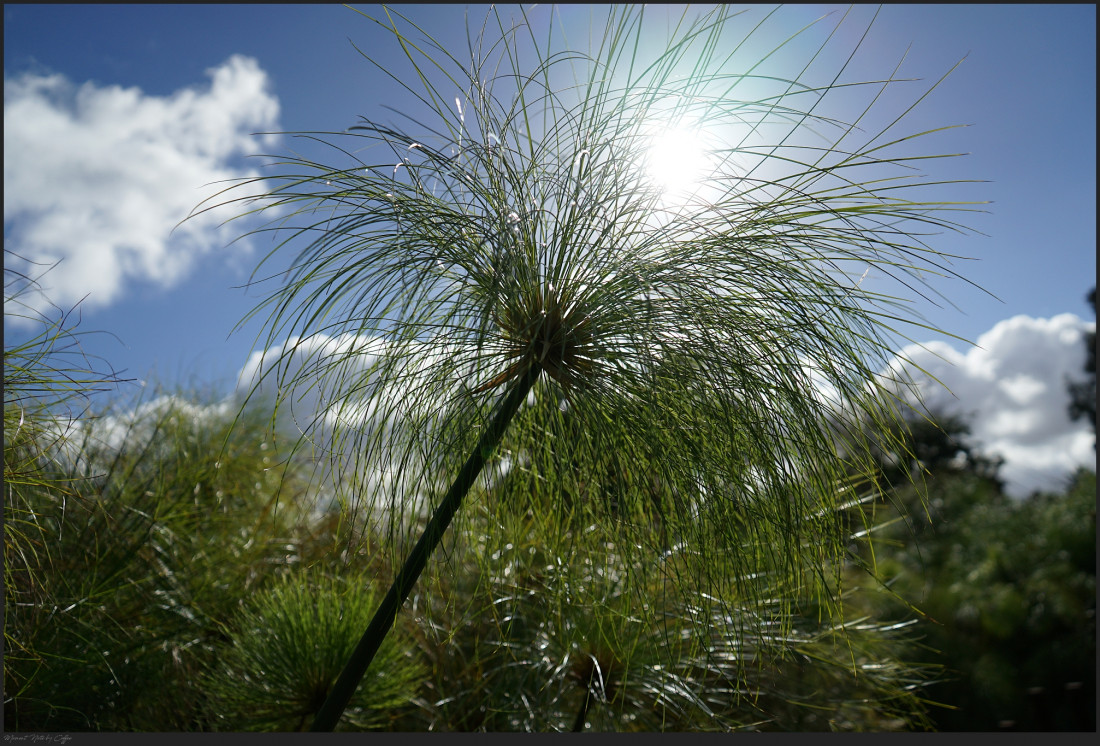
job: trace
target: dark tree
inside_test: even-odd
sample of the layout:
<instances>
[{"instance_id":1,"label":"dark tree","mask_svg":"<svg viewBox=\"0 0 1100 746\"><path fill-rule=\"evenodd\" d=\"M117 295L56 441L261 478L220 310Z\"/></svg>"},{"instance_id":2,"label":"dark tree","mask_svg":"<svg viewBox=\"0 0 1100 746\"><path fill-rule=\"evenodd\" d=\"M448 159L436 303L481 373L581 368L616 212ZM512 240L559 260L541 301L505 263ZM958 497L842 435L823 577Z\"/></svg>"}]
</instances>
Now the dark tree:
<instances>
[{"instance_id":1,"label":"dark tree","mask_svg":"<svg viewBox=\"0 0 1100 746\"><path fill-rule=\"evenodd\" d=\"M1096 339L1095 330L1086 334L1086 344L1087 354L1085 368L1086 376L1083 381L1067 381L1067 386L1070 396L1069 415L1075 421L1084 417L1089 421L1095 434L1096 428ZM1088 293L1087 300L1092 307L1095 317L1095 296L1096 292L1095 287Z\"/></svg>"},{"instance_id":2,"label":"dark tree","mask_svg":"<svg viewBox=\"0 0 1100 746\"><path fill-rule=\"evenodd\" d=\"M914 475L956 472L968 472L991 480L998 490L1002 490L1005 484L998 474L1004 459L983 455L972 445L970 424L961 416L938 412L927 412L922 415L915 411L905 416L905 426L880 439L879 468L884 484L898 487L910 481Z\"/></svg>"}]
</instances>

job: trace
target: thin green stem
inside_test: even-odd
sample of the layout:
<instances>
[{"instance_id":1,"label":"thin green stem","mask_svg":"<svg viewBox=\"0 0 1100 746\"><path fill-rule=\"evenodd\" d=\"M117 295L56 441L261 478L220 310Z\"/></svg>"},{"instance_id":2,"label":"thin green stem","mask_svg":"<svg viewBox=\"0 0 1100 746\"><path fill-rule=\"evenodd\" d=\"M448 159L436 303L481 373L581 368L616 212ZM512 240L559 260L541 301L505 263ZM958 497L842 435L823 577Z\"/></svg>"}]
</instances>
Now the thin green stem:
<instances>
[{"instance_id":1,"label":"thin green stem","mask_svg":"<svg viewBox=\"0 0 1100 746\"><path fill-rule=\"evenodd\" d=\"M508 426L540 374L541 368L534 363L519 379L505 398L426 527L399 572L364 634L316 716L310 730L316 732L328 732L334 729L382 643L392 627L399 609L408 596L471 486L495 450Z\"/></svg>"},{"instance_id":2,"label":"thin green stem","mask_svg":"<svg viewBox=\"0 0 1100 746\"><path fill-rule=\"evenodd\" d=\"M575 719L571 732L582 732L584 731L588 713L593 699L591 689L586 687L584 699Z\"/></svg>"}]
</instances>

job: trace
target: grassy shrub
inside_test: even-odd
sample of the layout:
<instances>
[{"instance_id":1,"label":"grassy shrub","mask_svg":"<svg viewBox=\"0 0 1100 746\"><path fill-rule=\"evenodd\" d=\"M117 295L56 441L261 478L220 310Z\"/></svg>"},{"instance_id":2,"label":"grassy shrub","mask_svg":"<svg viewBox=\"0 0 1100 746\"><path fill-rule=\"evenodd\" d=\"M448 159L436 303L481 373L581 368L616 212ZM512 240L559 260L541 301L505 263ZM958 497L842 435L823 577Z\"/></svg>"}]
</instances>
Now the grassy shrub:
<instances>
[{"instance_id":1,"label":"grassy shrub","mask_svg":"<svg viewBox=\"0 0 1100 746\"><path fill-rule=\"evenodd\" d=\"M305 727L374 607L373 589L389 566L377 560L377 539L363 535L339 514L307 517L294 507L310 502L299 465L280 463L262 412L190 403L177 395L126 407L68 431L21 482L8 484L7 516L31 516L34 540L10 545L7 632L25 651L8 659L7 727L22 730L296 730ZM497 475L491 491L481 490L447 545L448 561L433 565L425 589L410 601L410 624L384 648L340 723L340 729L551 730L893 729L919 717L920 704L911 687L917 672L893 657L889 633L874 624L843 628L808 607L794 623L777 624L781 605L758 602L793 588L746 587L732 565L722 571L720 551L701 557L675 549L660 518L673 486L652 478L642 454L625 448L594 460L562 440L541 451L518 436L505 443L515 468ZM625 536L663 550L649 562L614 551ZM694 562L711 562L709 586L691 582ZM11 439L9 448L31 448L37 441ZM538 479L553 464L560 479Z\"/></svg>"},{"instance_id":2,"label":"grassy shrub","mask_svg":"<svg viewBox=\"0 0 1100 746\"><path fill-rule=\"evenodd\" d=\"M263 418L253 412L236 419L228 408L196 407L176 397L162 397L121 415L102 417L74 426L53 444L53 460L39 465L36 478L8 485L4 517L21 521L23 540L6 544L7 571L5 632L23 654L7 658L5 718L9 728L25 730L170 730L203 727L196 719L203 696L193 683L201 661L212 654L223 624L247 595L300 558L294 544L300 532L293 473L284 473L270 450ZM10 448L28 447L14 440Z\"/></svg>"},{"instance_id":3,"label":"grassy shrub","mask_svg":"<svg viewBox=\"0 0 1100 746\"><path fill-rule=\"evenodd\" d=\"M395 581L312 727L330 730L479 473L506 431L518 437L511 463L531 462L546 485L548 515L578 510L623 560L633 609L655 582L679 585L681 598L732 582L736 595L709 594L725 612L697 614L696 640L727 633L714 619L736 618L766 600L788 609L840 577L848 540L835 518L870 474L871 445L856 428L835 430L831 418L838 407L878 423L895 419L895 387L880 376L907 330L929 331L907 304L933 278L956 274L951 259L928 243L931 232L967 230L956 220L978 203L958 201L962 183L924 177L916 168L947 155L924 149L929 137L950 127L903 132L900 123L940 81L925 85L892 112L901 63L872 80L851 79L848 68L867 36L813 25L789 29L762 59L755 56L772 14L754 24L726 5L704 10L614 6L599 9L578 29L588 49L570 44L574 30L553 9L491 8L468 28L469 47L455 50L394 8L361 13L388 34L399 59L366 59L414 100L397 126L369 118L331 133L297 132L301 149L273 158L272 170L216 197L249 216L267 212L274 245L253 275L270 289L248 317L267 315L262 340L281 406L291 406L307 391L327 404L305 427L304 441L334 443L336 480L355 478L339 461L400 475L382 484L345 485L362 519L386 510ZM672 192L652 171L663 146L697 140L703 174L685 193ZM565 528L540 534L552 561L572 568L589 559ZM438 506L411 552L401 548L420 505ZM688 560L664 578L647 564L676 546ZM591 494L595 476L618 477L614 494ZM830 70L833 41L859 38ZM801 60L792 68L770 67L787 52ZM898 282L863 284L869 272ZM584 585L578 580L552 589L556 594Z\"/></svg>"},{"instance_id":4,"label":"grassy shrub","mask_svg":"<svg viewBox=\"0 0 1100 746\"><path fill-rule=\"evenodd\" d=\"M566 500L540 494L520 472L494 483L492 493L479 493L446 548L447 562L433 565L407 610L418 621L418 643L433 667L425 695L429 728L434 730L543 732L548 731L899 730L927 726L922 688L932 672L906 658L908 627L852 617L843 622L843 610L810 602L813 595L760 576L751 592L719 555L699 557L677 548L642 562L618 552L610 538L625 519L605 514L599 523L581 508L560 509ZM719 581L706 585L690 582L689 564L706 560ZM599 477L590 472L587 487L596 495L622 487L622 476ZM551 547L569 542L571 561L565 562ZM513 508L506 512L485 504L499 497ZM654 520L649 529L657 536L663 528ZM800 609L792 618L785 609Z\"/></svg>"},{"instance_id":5,"label":"grassy shrub","mask_svg":"<svg viewBox=\"0 0 1100 746\"><path fill-rule=\"evenodd\" d=\"M337 578L314 573L286 575L250 601L230 623L230 640L205 678L202 688L208 695L212 723L220 730L249 731L302 731L310 724L376 608L377 594L372 591L373 579L362 575ZM363 681L345 713L337 730L390 730L413 707L426 669L405 637L394 636L381 648L370 676Z\"/></svg>"}]
</instances>

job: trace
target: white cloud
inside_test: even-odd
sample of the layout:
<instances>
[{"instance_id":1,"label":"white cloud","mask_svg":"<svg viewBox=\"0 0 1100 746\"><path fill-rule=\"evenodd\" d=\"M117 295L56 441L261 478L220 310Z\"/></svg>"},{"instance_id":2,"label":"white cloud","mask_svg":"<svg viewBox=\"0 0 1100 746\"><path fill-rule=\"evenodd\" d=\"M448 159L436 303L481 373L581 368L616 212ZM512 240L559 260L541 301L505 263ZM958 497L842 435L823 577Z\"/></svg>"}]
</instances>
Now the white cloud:
<instances>
[{"instance_id":1,"label":"white cloud","mask_svg":"<svg viewBox=\"0 0 1100 746\"><path fill-rule=\"evenodd\" d=\"M331 336L319 333L306 338L291 337L284 342L253 353L239 374L236 392L238 400L250 395L266 405L280 399L276 423L282 432L302 437L316 463L312 495L317 509L323 510L345 499L378 527L394 517L399 521L424 517L456 474L439 468L441 432L435 428L456 403L464 383L485 380L484 370L478 373L476 365L459 366L458 361L473 357L446 340L392 342L379 337L350 334ZM487 485L510 470L512 461L503 459L480 474ZM534 403L533 391L526 400L529 406Z\"/></svg>"},{"instance_id":2,"label":"white cloud","mask_svg":"<svg viewBox=\"0 0 1100 746\"><path fill-rule=\"evenodd\" d=\"M182 421L188 421L203 425L225 419L233 414L232 403L228 400L210 404L198 404L175 395L161 395L137 405L132 409L105 416L93 421L93 430L98 441L112 450L121 449L124 445L137 446L149 442L154 436L156 430L167 417L174 415Z\"/></svg>"},{"instance_id":3,"label":"white cloud","mask_svg":"<svg viewBox=\"0 0 1100 746\"><path fill-rule=\"evenodd\" d=\"M45 424L46 437L42 441L51 456L74 467L81 475L92 476L110 471L109 460L125 447L137 451L150 445L166 418L173 416L184 422L188 421L203 425L226 419L234 414L233 403L228 399L212 404L197 404L174 395L161 395L147 401L137 403L131 408L92 418L82 418L60 415Z\"/></svg>"},{"instance_id":4,"label":"white cloud","mask_svg":"<svg viewBox=\"0 0 1100 746\"><path fill-rule=\"evenodd\" d=\"M279 413L281 426L291 432L306 433L329 429L339 421L346 425L350 417L359 414L358 427L365 428L369 422L366 402L370 401L377 382L367 374L387 350L383 339L343 335L336 337L319 334L303 339L290 337L282 345L253 353L238 376L237 395L258 397L273 404L277 396L281 398ZM361 394L346 401L344 392L350 387Z\"/></svg>"},{"instance_id":5,"label":"white cloud","mask_svg":"<svg viewBox=\"0 0 1100 746\"><path fill-rule=\"evenodd\" d=\"M268 406L279 398L277 422L282 431L303 436L316 463L314 490L317 508L324 509L341 499L350 500L372 520L379 521L385 516L411 517L419 515L429 508L424 498L450 476L428 466L439 455L431 453L431 423L448 404L424 392L432 385L425 379L431 364L447 357L442 345L410 342L402 352L395 355L393 344L381 338L349 334L334 336L316 334L306 338L290 338L282 344L252 354L239 375L236 395L256 397ZM404 502L396 507L387 501L400 493ZM420 435L409 439L410 422Z\"/></svg>"},{"instance_id":6,"label":"white cloud","mask_svg":"<svg viewBox=\"0 0 1100 746\"><path fill-rule=\"evenodd\" d=\"M1081 379L1085 360L1084 334L1095 326L1070 313L1047 319L1019 316L1000 322L977 340L976 346L963 353L940 341L906 347L892 365L894 375L904 368L912 377L927 407L937 413L961 415L971 426L971 441L982 453L1004 457L1001 473L1010 496L1024 497L1036 489L1058 489L1078 466L1096 466L1092 432L1085 422L1069 420L1066 378ZM401 401L386 413L383 428L399 426L393 415L442 404L436 398L422 395L429 383L418 374L432 354L449 354L436 350L398 369L380 369L369 375L372 366L387 356L388 343L376 338L317 335L305 340L294 339L264 352L255 353L241 372L238 394L249 391L261 372L267 375L257 393L273 395L279 382L295 381L296 389L284 393L284 415L293 413L289 425L312 436L321 451L343 451L343 458L358 463L347 449L352 443L332 444L327 438L335 431L368 432L379 426L377 397L395 397ZM376 462L364 477L367 484L389 484L394 476ZM341 396L350 390L357 393L348 399ZM357 355L343 354L357 348Z\"/></svg>"},{"instance_id":7,"label":"white cloud","mask_svg":"<svg viewBox=\"0 0 1100 746\"><path fill-rule=\"evenodd\" d=\"M1069 420L1066 378L1082 379L1085 359L1084 334L1095 326L1069 313L1047 319L1018 316L1000 322L976 341L976 345L964 354L939 341L903 349L900 356L925 370L923 374L912 365L906 367L917 385L925 403L932 412L960 415L971 425L973 444L986 454L1005 458L1001 473L1010 495L1022 498L1036 489L1057 489L1078 466L1096 467L1092 431L1085 422ZM897 359L892 366L896 371L905 366ZM933 381L937 378L948 390Z\"/></svg>"},{"instance_id":8,"label":"white cloud","mask_svg":"<svg viewBox=\"0 0 1100 746\"><path fill-rule=\"evenodd\" d=\"M274 135L260 141L250 132L277 129L279 101L269 92L267 75L252 58L236 55L209 71L210 85L179 90L166 97L147 95L137 88L74 84L62 75L24 74L4 81L4 215L6 248L33 264L16 267L32 277L61 260L40 282L46 298L67 309L87 295L86 306L106 306L120 299L134 282L152 281L166 287L184 278L201 254L223 247L239 234L239 226L217 227L240 209L228 208L201 215L172 230L198 203L226 186L215 183L258 173L233 163L238 158L273 144ZM46 299L24 300L34 307L44 309Z\"/></svg>"}]
</instances>

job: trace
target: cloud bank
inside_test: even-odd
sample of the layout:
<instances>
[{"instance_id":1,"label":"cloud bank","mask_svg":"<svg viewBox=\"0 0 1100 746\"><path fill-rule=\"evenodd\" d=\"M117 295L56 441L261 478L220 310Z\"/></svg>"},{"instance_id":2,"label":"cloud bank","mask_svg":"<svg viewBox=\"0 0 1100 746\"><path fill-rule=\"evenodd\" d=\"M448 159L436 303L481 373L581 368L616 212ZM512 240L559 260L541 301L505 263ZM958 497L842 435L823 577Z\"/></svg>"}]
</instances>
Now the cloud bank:
<instances>
[{"instance_id":1,"label":"cloud bank","mask_svg":"<svg viewBox=\"0 0 1100 746\"><path fill-rule=\"evenodd\" d=\"M275 419L277 428L291 437L302 437L311 458L315 459L314 483L318 509L326 509L341 499L329 488L339 484L342 497L367 510L368 520L379 521L396 509L400 515L421 515L431 506L424 501L429 492L445 489L452 476L433 466L440 454L432 451L435 435L432 424L448 405L426 392L437 390L427 376L431 365L448 356L442 344L411 343L402 354L394 354L392 345L383 338L350 334L334 336L316 334L306 338L291 337L281 344L252 354L239 374L235 397L240 402L247 396L267 408L280 399ZM402 494L404 503L397 507L387 502L393 494Z\"/></svg>"},{"instance_id":2,"label":"cloud bank","mask_svg":"<svg viewBox=\"0 0 1100 746\"><path fill-rule=\"evenodd\" d=\"M261 145L273 145L274 136L252 137L251 132L277 129L279 103L270 92L267 75L253 59L235 54L220 66L207 70L210 81L206 86L182 89L166 97L146 95L140 89L87 83L77 86L61 74L25 74L4 80L4 219L6 248L21 258L5 257L19 271L36 278L56 263L40 281L45 298L22 300L37 311L46 308L46 298L65 309L87 297L85 307L104 307L121 299L133 283L152 281L166 288L184 278L202 255L223 247L239 234L217 226L235 213L233 208L211 211L176 227L200 202L226 186L215 182L258 174L236 163L240 156L257 153Z\"/></svg>"},{"instance_id":3,"label":"cloud bank","mask_svg":"<svg viewBox=\"0 0 1100 746\"><path fill-rule=\"evenodd\" d=\"M959 415L971 425L971 443L980 453L1004 458L1001 474L1010 495L1021 499L1037 489L1057 491L1079 466L1096 467L1093 433L1086 422L1069 420L1066 380L1083 378L1085 355L1084 335L1096 326L1070 313L1050 318L1014 317L998 323L976 341L976 346L962 354L942 341L908 346L891 362L892 376L901 371L912 378L926 406L934 413ZM337 408L325 403L340 398L316 384L318 374L350 344L362 345L364 353L343 373L349 383L386 353L382 341L318 336L309 341L290 340L280 348L255 353L241 372L239 394L265 374L269 375L259 391L273 394L277 373L289 374L287 380L298 379L301 390L288 400L290 418L283 423L301 432L305 423L318 423L322 433L338 420L368 428L376 402L371 398L385 392L357 383L364 396Z\"/></svg>"},{"instance_id":4,"label":"cloud bank","mask_svg":"<svg viewBox=\"0 0 1100 746\"><path fill-rule=\"evenodd\" d=\"M1000 322L976 340L976 346L961 354L942 341L905 347L891 366L895 371L906 369L913 378L930 412L959 415L971 425L971 442L981 453L1004 458L1001 475L1005 480L1008 494L1022 498L1037 489L1058 490L1071 473L1080 466L1096 467L1093 432L1085 421L1072 422L1068 414L1069 396L1065 381L1083 379L1086 350L1083 336L1096 325L1067 313L1044 319L1020 315ZM908 359L913 365L905 365L901 360Z\"/></svg>"}]
</instances>

